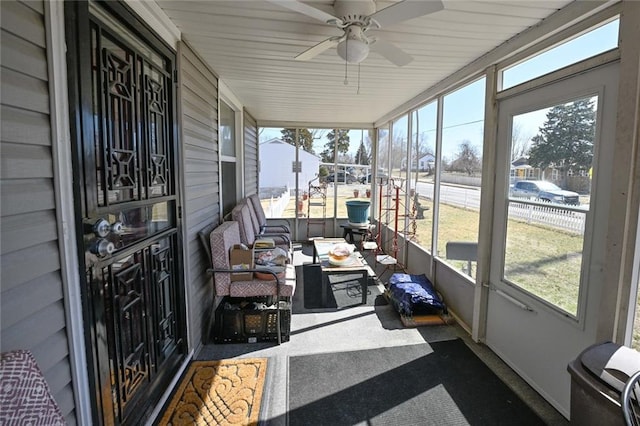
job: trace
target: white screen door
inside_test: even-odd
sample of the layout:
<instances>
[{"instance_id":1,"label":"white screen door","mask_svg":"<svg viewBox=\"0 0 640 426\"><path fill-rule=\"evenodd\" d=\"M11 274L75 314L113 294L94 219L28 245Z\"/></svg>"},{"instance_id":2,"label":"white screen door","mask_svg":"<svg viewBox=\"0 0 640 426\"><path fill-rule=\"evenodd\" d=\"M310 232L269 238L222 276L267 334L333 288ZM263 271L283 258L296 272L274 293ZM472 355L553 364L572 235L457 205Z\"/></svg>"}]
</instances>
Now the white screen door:
<instances>
[{"instance_id":1,"label":"white screen door","mask_svg":"<svg viewBox=\"0 0 640 426\"><path fill-rule=\"evenodd\" d=\"M569 416L570 382L567 366L583 349L594 343L600 294L606 281L599 269L603 262L609 200L608 191L612 167L612 142L615 136L618 63L603 66L580 74L500 101L494 226L486 334L486 343L564 415Z\"/></svg>"}]
</instances>

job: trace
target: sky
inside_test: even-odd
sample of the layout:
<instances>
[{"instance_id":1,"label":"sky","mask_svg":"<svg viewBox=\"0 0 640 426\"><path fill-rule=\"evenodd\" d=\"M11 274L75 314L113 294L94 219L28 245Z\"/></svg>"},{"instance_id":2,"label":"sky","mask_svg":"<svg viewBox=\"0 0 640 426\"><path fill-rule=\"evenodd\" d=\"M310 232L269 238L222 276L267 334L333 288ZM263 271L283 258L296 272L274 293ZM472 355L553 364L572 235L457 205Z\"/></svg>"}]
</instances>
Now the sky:
<instances>
[{"instance_id":1,"label":"sky","mask_svg":"<svg viewBox=\"0 0 640 426\"><path fill-rule=\"evenodd\" d=\"M503 75L503 89L508 88L614 48L617 47L619 21L615 20L609 23L504 70ZM485 80L482 78L444 96L442 156L452 160L458 150L461 142L468 140L482 152ZM417 110L418 121L413 124L413 132L419 131L428 146L435 148L436 106L435 100ZM533 111L519 115L514 119L519 123L521 134L533 137L545 121L548 108L535 107ZM399 136L406 137L408 117L404 116L394 123L394 137ZM353 129L349 134L351 142L349 152L354 155L360 143L362 131ZM262 129L260 136L261 141L280 136L280 129ZM321 151L326 140L318 140L314 145L317 154Z\"/></svg>"}]
</instances>

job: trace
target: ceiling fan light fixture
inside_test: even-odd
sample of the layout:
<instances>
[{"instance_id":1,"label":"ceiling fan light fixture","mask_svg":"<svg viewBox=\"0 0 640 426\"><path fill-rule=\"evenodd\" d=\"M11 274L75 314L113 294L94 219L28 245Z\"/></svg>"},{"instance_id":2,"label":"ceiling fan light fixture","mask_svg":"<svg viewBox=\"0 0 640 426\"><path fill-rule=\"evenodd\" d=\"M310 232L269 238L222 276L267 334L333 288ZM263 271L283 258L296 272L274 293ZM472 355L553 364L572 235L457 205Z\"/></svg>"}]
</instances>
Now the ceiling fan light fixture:
<instances>
[{"instance_id":1,"label":"ceiling fan light fixture","mask_svg":"<svg viewBox=\"0 0 640 426\"><path fill-rule=\"evenodd\" d=\"M349 63L360 63L368 56L369 52L369 45L365 42L358 39L352 38L347 38L339 43L337 46L337 52L340 57L344 60Z\"/></svg>"}]
</instances>

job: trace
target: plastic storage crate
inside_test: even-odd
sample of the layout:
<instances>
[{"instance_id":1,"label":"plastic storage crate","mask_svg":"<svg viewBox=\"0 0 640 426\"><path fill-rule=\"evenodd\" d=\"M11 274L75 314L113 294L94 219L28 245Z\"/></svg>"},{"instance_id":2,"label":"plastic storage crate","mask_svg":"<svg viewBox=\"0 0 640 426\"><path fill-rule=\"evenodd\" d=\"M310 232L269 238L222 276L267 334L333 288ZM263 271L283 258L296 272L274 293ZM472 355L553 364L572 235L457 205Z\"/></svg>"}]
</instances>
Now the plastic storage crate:
<instances>
[{"instance_id":1,"label":"plastic storage crate","mask_svg":"<svg viewBox=\"0 0 640 426\"><path fill-rule=\"evenodd\" d=\"M213 335L215 343L250 343L270 341L277 341L277 312L275 305L267 306L261 303L233 303L228 300L222 300L215 312L214 331ZM281 332L283 342L289 341L290 335L291 311L289 303L281 301L280 306Z\"/></svg>"}]
</instances>

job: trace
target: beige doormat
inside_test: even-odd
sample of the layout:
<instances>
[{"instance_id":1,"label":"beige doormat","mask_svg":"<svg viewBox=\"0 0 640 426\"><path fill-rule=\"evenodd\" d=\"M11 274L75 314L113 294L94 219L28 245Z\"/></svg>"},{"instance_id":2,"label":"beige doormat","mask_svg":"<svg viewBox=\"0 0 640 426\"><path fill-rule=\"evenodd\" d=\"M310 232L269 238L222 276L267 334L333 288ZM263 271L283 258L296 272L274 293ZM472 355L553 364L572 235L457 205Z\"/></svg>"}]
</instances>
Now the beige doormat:
<instances>
[{"instance_id":1,"label":"beige doormat","mask_svg":"<svg viewBox=\"0 0 640 426\"><path fill-rule=\"evenodd\" d=\"M239 359L215 361L192 361L159 424L165 425L256 425L258 421L263 390L266 374L267 358Z\"/></svg>"}]
</instances>

